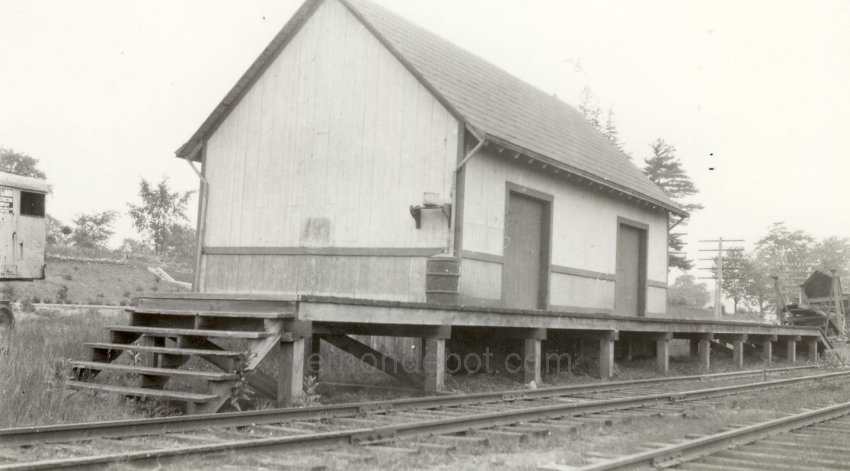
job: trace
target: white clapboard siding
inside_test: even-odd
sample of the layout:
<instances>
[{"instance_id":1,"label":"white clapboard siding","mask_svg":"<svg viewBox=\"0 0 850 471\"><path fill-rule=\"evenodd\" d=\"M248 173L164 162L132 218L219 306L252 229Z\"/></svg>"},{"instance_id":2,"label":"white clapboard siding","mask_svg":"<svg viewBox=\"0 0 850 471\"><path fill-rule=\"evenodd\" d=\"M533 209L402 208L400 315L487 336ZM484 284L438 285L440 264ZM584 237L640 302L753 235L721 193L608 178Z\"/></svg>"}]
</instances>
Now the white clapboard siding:
<instances>
[{"instance_id":1,"label":"white clapboard siding","mask_svg":"<svg viewBox=\"0 0 850 471\"><path fill-rule=\"evenodd\" d=\"M447 222L439 212L426 212L421 229L417 230L408 206L421 203L425 192L438 193L445 202L450 200L453 165L457 162L458 122L340 2L324 2L206 142L206 175L210 185L204 246L218 247L438 247L447 244Z\"/></svg>"},{"instance_id":2,"label":"white clapboard siding","mask_svg":"<svg viewBox=\"0 0 850 471\"><path fill-rule=\"evenodd\" d=\"M486 148L471 160L466 167L463 220L463 250L499 256L503 255L503 243L506 191L506 181L553 195L552 264L585 271L612 275L616 273L616 257L618 217L628 218L648 225L647 259L647 275L649 280L665 282L667 278L667 217L665 213L643 209L637 205L575 183L543 171L533 169L521 161L505 158ZM553 272L550 278L550 303L604 311L614 307L614 280L596 279ZM479 286L485 279L496 279L496 274L486 277L467 276L470 272L464 272L462 288L468 298L496 297L492 286ZM662 313L666 311L666 291L662 288L648 287L647 311ZM491 262L477 262L489 264L500 273L500 264ZM488 291L492 296L481 296Z\"/></svg>"}]
</instances>

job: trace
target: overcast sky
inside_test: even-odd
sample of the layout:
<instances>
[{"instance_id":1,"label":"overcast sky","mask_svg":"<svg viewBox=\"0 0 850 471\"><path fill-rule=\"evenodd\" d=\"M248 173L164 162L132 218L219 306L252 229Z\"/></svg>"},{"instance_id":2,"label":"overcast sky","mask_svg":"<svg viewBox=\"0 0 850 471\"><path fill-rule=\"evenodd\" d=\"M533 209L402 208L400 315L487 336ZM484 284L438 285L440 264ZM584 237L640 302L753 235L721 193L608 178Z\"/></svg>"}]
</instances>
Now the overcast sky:
<instances>
[{"instance_id":1,"label":"overcast sky","mask_svg":"<svg viewBox=\"0 0 850 471\"><path fill-rule=\"evenodd\" d=\"M384 5L573 105L579 104L582 89L589 86L603 108L613 108L625 148L639 162L648 155L648 143L660 136L673 145L700 189L705 210L695 214L687 229L690 251L698 248L697 240L719 236L756 240L772 222L781 220L819 236L850 236L850 200L846 188L850 175L850 1L695 1L377 0ZM191 134L302 2L294 0L246 1L0 0L0 144L38 157L54 188L48 211L64 221L79 213L110 209L123 213L116 239L134 235L126 215L126 203L135 199L139 179L169 177L177 189L196 189L197 179L185 162L175 159L174 152Z\"/></svg>"}]
</instances>

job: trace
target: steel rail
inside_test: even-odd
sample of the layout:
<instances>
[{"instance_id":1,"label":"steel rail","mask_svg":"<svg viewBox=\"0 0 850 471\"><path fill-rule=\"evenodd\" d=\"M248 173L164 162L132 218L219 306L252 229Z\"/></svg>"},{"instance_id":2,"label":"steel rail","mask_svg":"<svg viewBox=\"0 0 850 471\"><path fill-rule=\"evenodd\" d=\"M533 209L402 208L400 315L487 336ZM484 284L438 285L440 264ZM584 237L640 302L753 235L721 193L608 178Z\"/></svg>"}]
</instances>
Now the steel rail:
<instances>
[{"instance_id":1,"label":"steel rail","mask_svg":"<svg viewBox=\"0 0 850 471\"><path fill-rule=\"evenodd\" d=\"M403 424L361 428L339 431L223 442L207 445L199 445L133 452L0 465L0 471L55 469L87 469L95 466L116 463L160 463L190 455L264 449L273 449L277 451L298 450L387 439L436 434L458 433L478 428L486 428L509 425L521 422L652 406L755 391L797 383L850 377L850 371L839 372L713 388L575 403L558 404L494 412Z\"/></svg>"},{"instance_id":2,"label":"steel rail","mask_svg":"<svg viewBox=\"0 0 850 471\"><path fill-rule=\"evenodd\" d=\"M233 427L257 424L270 424L296 420L358 416L365 413L399 410L422 409L551 397L590 392L605 392L639 386L735 378L818 368L814 366L799 366L772 369L644 379L635 380L546 387L534 389L438 396L308 407L276 409L170 417L27 427L0 430L0 446L16 446L63 442L96 438L114 438L188 431L213 427Z\"/></svg>"},{"instance_id":3,"label":"steel rail","mask_svg":"<svg viewBox=\"0 0 850 471\"><path fill-rule=\"evenodd\" d=\"M602 471L626 469L633 469L639 466L650 466L656 468L667 468L710 455L733 447L750 443L779 434L831 420L850 414L850 402L844 403L731 430L691 440L677 444L579 468L582 471ZM543 469L552 470L574 470L575 468L557 465Z\"/></svg>"}]
</instances>

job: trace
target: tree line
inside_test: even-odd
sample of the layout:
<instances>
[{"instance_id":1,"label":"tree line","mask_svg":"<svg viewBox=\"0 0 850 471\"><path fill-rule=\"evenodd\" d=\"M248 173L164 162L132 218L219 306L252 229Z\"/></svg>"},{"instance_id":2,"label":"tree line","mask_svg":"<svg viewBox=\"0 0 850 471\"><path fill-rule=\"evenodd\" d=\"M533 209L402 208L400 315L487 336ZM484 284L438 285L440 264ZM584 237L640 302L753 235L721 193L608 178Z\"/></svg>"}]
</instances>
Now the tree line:
<instances>
[{"instance_id":1,"label":"tree line","mask_svg":"<svg viewBox=\"0 0 850 471\"><path fill-rule=\"evenodd\" d=\"M168 179L164 177L159 183L152 183L143 178L139 182L139 202L129 203L127 212L140 236L139 239L125 238L118 250L127 253L150 253L161 256L170 256L190 262L195 254L195 229L188 225L187 208L193 191L184 192L172 191L169 186ZM47 213L47 242L49 246L70 247L92 250L105 250L114 233L114 225L120 213L114 209L77 214L68 224ZM0 172L42 179L47 179L47 175L38 166L38 159L10 148L0 147Z\"/></svg>"}]
</instances>

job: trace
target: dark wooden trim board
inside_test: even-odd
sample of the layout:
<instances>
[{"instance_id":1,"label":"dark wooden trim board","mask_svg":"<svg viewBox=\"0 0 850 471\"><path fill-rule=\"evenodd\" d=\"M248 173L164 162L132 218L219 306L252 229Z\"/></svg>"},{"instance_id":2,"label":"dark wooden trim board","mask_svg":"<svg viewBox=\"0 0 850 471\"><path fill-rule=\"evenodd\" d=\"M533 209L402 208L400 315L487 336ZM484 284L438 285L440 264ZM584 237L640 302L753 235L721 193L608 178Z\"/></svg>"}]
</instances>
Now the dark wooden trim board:
<instances>
[{"instance_id":1,"label":"dark wooden trim board","mask_svg":"<svg viewBox=\"0 0 850 471\"><path fill-rule=\"evenodd\" d=\"M513 192L525 195L546 202L552 203L554 200L554 196L550 194L546 193L508 181L506 184L506 188L508 192Z\"/></svg>"},{"instance_id":2,"label":"dark wooden trim board","mask_svg":"<svg viewBox=\"0 0 850 471\"><path fill-rule=\"evenodd\" d=\"M618 216L618 224L622 224L646 231L649 229L649 225L645 223L637 221L627 218L620 216Z\"/></svg>"},{"instance_id":3,"label":"dark wooden trim board","mask_svg":"<svg viewBox=\"0 0 850 471\"><path fill-rule=\"evenodd\" d=\"M429 257L445 252L443 247L423 248L357 247L204 247L203 252L206 255L280 255L303 256L309 255L316 256L341 256L364 257Z\"/></svg>"},{"instance_id":4,"label":"dark wooden trim board","mask_svg":"<svg viewBox=\"0 0 850 471\"><path fill-rule=\"evenodd\" d=\"M501 264L503 263L503 257L499 255L485 253L466 250L461 251L462 258L467 259L484 262L490 263Z\"/></svg>"},{"instance_id":5,"label":"dark wooden trim board","mask_svg":"<svg viewBox=\"0 0 850 471\"><path fill-rule=\"evenodd\" d=\"M552 273L555 273L573 276L593 279L616 282L616 274L612 274L587 270L573 268L564 266L552 265L551 268Z\"/></svg>"}]
</instances>

